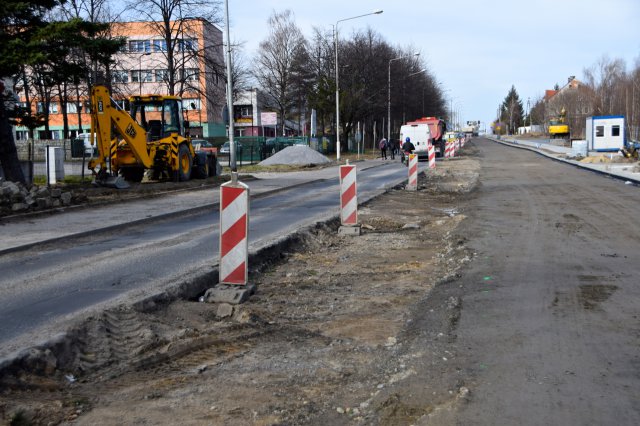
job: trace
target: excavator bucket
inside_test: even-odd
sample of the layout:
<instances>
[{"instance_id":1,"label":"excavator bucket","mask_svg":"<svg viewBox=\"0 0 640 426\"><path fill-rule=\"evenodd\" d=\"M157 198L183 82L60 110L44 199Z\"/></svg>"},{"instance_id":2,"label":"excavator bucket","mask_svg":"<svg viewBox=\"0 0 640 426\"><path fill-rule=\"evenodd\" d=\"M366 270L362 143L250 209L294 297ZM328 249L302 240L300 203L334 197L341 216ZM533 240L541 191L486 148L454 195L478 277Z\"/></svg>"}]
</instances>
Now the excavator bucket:
<instances>
[{"instance_id":1,"label":"excavator bucket","mask_svg":"<svg viewBox=\"0 0 640 426\"><path fill-rule=\"evenodd\" d=\"M118 189L128 189L130 186L128 182L121 176L110 176L103 179L96 179L95 182L98 186L108 187Z\"/></svg>"}]
</instances>

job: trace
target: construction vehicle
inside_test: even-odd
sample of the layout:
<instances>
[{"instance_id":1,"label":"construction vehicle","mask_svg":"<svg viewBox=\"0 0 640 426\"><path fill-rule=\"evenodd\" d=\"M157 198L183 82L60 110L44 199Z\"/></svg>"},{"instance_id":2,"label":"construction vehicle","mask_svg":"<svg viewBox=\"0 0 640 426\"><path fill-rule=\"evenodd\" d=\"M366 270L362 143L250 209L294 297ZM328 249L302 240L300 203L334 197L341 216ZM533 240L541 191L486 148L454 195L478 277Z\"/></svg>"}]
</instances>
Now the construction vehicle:
<instances>
[{"instance_id":1,"label":"construction vehicle","mask_svg":"<svg viewBox=\"0 0 640 426\"><path fill-rule=\"evenodd\" d=\"M425 122L423 122L419 121L410 122L405 125L401 126L399 135L401 144L405 143L408 138L414 146L414 150L413 153L418 155L418 159L428 159L428 147L431 143L433 138L430 130L430 126ZM401 151L401 159L404 164L404 152Z\"/></svg>"},{"instance_id":2,"label":"construction vehicle","mask_svg":"<svg viewBox=\"0 0 640 426\"><path fill-rule=\"evenodd\" d=\"M444 135L447 129L446 123L441 119L434 117L422 117L420 119L406 123L406 126L415 126L428 125L432 145L434 146L435 153L437 157L444 157L445 147L446 142L444 138ZM401 137L401 143L405 142Z\"/></svg>"},{"instance_id":3,"label":"construction vehicle","mask_svg":"<svg viewBox=\"0 0 640 426\"><path fill-rule=\"evenodd\" d=\"M88 167L94 175L96 184L124 189L129 186L126 181L139 182L143 179L145 172L149 172L151 179L171 179L187 182L191 177L204 178L214 174L218 168L215 152L194 150L189 137L185 135L188 124L183 118L181 110L182 103L180 97L164 95L143 95L130 97L130 113L123 110L111 99L109 89L101 84L91 88L91 134L95 134L98 156L90 160Z\"/></svg>"},{"instance_id":4,"label":"construction vehicle","mask_svg":"<svg viewBox=\"0 0 640 426\"><path fill-rule=\"evenodd\" d=\"M566 111L564 107L563 107L558 116L552 118L549 122L548 130L549 132L550 138L563 138L561 139L568 138L570 133L569 126L566 121Z\"/></svg>"}]
</instances>

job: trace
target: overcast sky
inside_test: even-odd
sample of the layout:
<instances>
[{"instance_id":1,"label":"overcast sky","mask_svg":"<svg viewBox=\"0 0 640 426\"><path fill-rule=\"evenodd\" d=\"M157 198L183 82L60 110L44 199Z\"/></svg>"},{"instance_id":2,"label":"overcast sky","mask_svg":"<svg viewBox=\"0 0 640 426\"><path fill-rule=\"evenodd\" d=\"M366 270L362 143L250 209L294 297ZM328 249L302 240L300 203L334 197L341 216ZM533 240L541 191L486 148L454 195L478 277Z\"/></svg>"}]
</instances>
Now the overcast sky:
<instances>
[{"instance_id":1,"label":"overcast sky","mask_svg":"<svg viewBox=\"0 0 640 426\"><path fill-rule=\"evenodd\" d=\"M293 10L297 24L306 36L310 35L313 26L325 27L329 32L335 21L381 9L384 13L339 23L342 38L369 26L378 32L392 45L417 49L444 89L448 99L453 98L453 108L461 112L463 120L478 120L489 122L495 118L498 107L513 84L525 106L529 97L532 102L557 83L562 86L572 74L581 79L585 68L593 66L604 55L625 60L629 69L640 56L640 0L534 0L530 1L508 0L447 0L443 1L413 0L251 0L237 1L229 0L232 40L246 42L245 55L250 61L260 44L268 35L267 19L273 11Z\"/></svg>"}]
</instances>

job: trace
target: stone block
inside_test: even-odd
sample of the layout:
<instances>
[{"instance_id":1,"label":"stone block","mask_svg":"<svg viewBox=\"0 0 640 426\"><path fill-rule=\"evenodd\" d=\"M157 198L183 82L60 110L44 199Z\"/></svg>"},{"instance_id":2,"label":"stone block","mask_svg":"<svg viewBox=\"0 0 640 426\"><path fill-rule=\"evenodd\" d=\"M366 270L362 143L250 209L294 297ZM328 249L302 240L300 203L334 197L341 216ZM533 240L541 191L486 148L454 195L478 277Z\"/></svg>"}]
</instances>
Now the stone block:
<instances>
[{"instance_id":1,"label":"stone block","mask_svg":"<svg viewBox=\"0 0 640 426\"><path fill-rule=\"evenodd\" d=\"M24 203L14 203L12 206L12 211L14 212L18 212L23 211L28 209L28 205Z\"/></svg>"},{"instance_id":2,"label":"stone block","mask_svg":"<svg viewBox=\"0 0 640 426\"><path fill-rule=\"evenodd\" d=\"M71 192L65 192L61 194L60 198L62 202L62 204L66 206L71 204L72 196Z\"/></svg>"},{"instance_id":3,"label":"stone block","mask_svg":"<svg viewBox=\"0 0 640 426\"><path fill-rule=\"evenodd\" d=\"M217 306L216 315L218 318L222 318L231 317L234 312L234 306L228 303L221 303Z\"/></svg>"},{"instance_id":4,"label":"stone block","mask_svg":"<svg viewBox=\"0 0 640 426\"><path fill-rule=\"evenodd\" d=\"M358 224L358 226L340 226L339 230L338 231L338 235L355 236L360 236L361 234L361 228Z\"/></svg>"},{"instance_id":5,"label":"stone block","mask_svg":"<svg viewBox=\"0 0 640 426\"><path fill-rule=\"evenodd\" d=\"M217 285L207 290L203 298L205 302L212 303L217 303L240 304L249 299L250 295L254 294L256 290L255 284L239 285L217 284Z\"/></svg>"}]
</instances>

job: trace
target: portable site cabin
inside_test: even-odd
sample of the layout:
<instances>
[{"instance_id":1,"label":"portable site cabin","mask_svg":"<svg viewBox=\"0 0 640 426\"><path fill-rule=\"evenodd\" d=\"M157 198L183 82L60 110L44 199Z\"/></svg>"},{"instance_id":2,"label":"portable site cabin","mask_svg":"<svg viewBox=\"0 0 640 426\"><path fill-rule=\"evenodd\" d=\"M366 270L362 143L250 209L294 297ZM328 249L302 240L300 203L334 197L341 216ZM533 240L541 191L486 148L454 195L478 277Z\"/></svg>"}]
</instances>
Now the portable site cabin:
<instances>
[{"instance_id":1,"label":"portable site cabin","mask_svg":"<svg viewBox=\"0 0 640 426\"><path fill-rule=\"evenodd\" d=\"M625 146L624 116L595 116L586 118L586 131L585 129L588 150L592 151L607 152L605 151L616 152Z\"/></svg>"}]
</instances>

